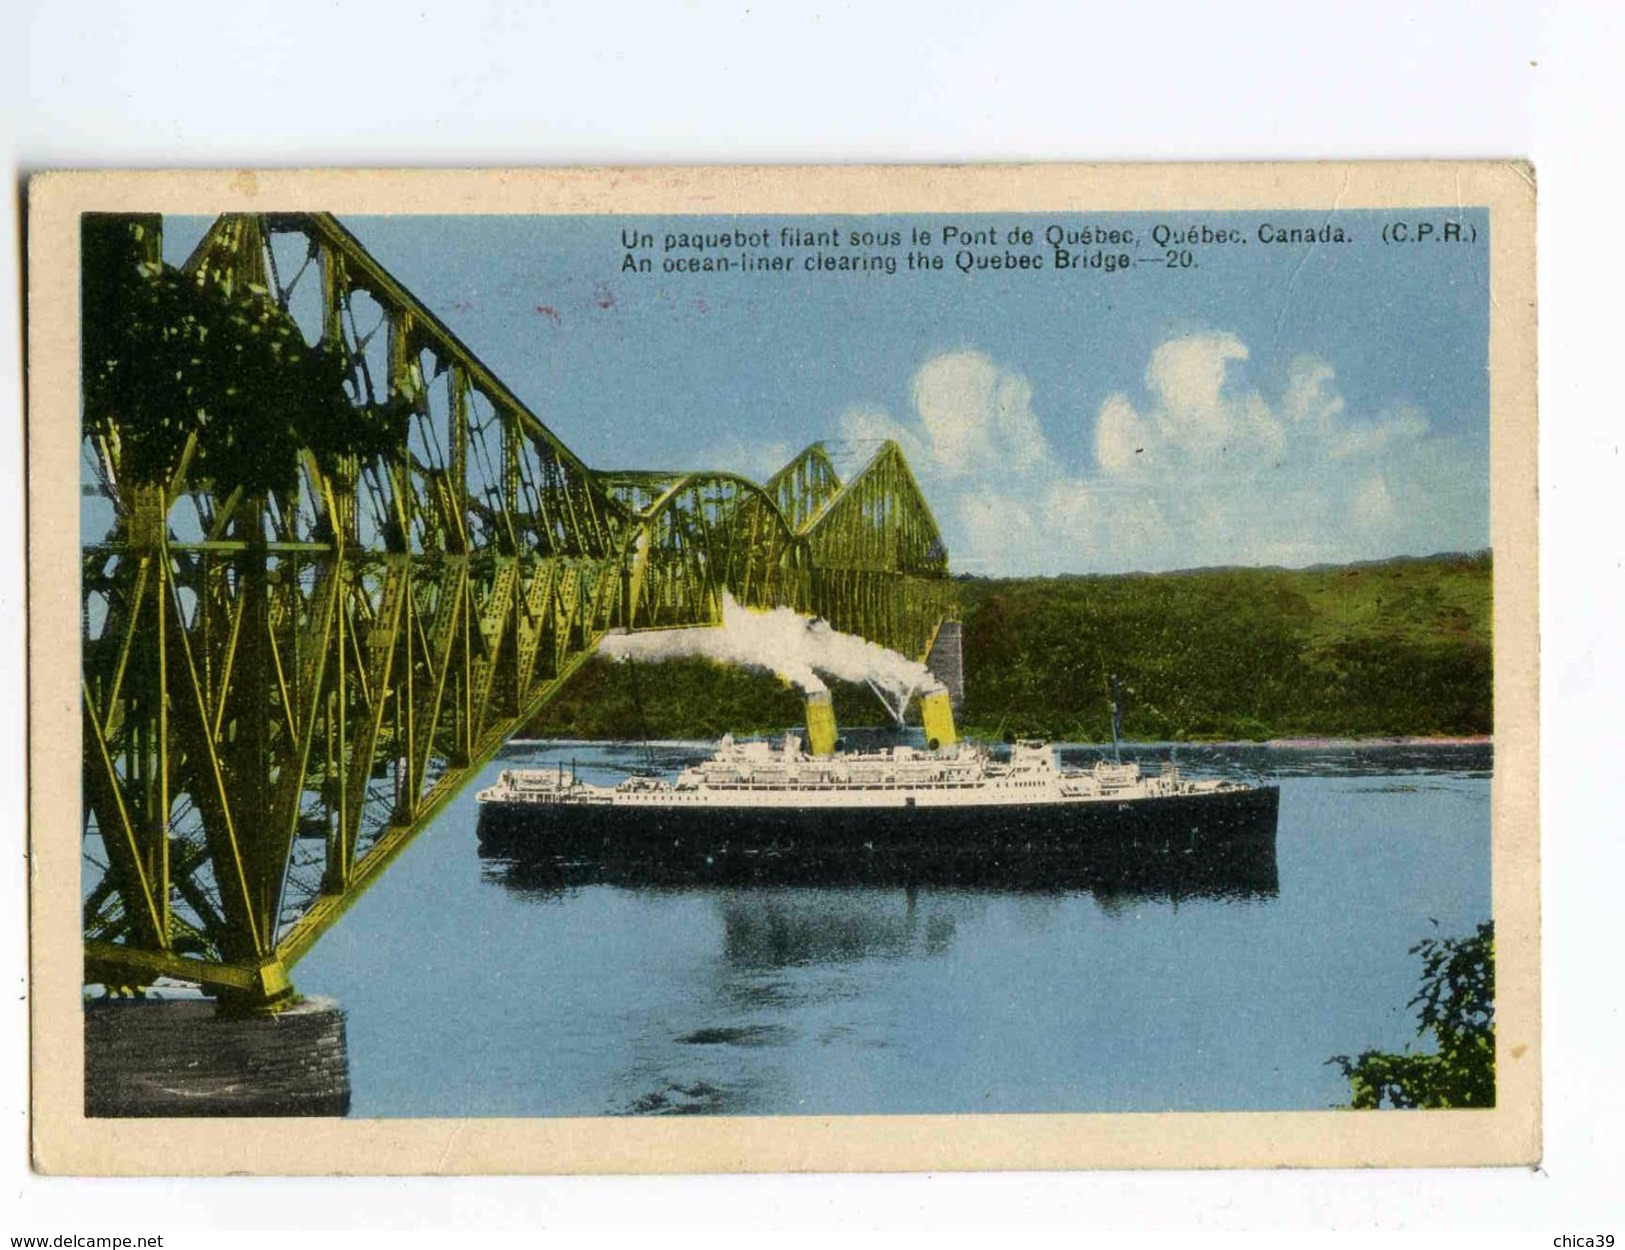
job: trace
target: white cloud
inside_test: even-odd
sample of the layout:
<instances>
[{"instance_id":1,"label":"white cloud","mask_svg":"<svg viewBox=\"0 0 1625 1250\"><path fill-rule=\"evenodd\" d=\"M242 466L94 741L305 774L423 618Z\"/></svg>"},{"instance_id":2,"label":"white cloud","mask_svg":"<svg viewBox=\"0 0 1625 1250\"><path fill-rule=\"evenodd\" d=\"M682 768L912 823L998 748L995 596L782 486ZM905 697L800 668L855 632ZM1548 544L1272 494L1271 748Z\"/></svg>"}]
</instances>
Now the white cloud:
<instances>
[{"instance_id":1,"label":"white cloud","mask_svg":"<svg viewBox=\"0 0 1625 1250\"><path fill-rule=\"evenodd\" d=\"M1257 391L1239 391L1226 387L1231 364L1248 359L1248 349L1232 334L1203 334L1168 340L1154 350L1144 378L1150 401L1143 416L1125 393L1113 395L1104 402L1096 428L1096 459L1107 475L1144 478L1173 475L1244 475L1283 456L1287 442L1287 426ZM1126 444L1133 441L1132 458Z\"/></svg>"},{"instance_id":2,"label":"white cloud","mask_svg":"<svg viewBox=\"0 0 1625 1250\"><path fill-rule=\"evenodd\" d=\"M911 382L912 420L899 420L875 405L858 405L841 414L840 428L843 439L868 445L888 437L899 443L923 487L948 540L956 567L983 572L1044 567L1051 559L1056 532L1079 528L1093 501L1065 488L1055 469L1055 454L1033 405L1033 387L1024 375L1001 366L983 352L968 350L935 356L919 368Z\"/></svg>"},{"instance_id":3,"label":"white cloud","mask_svg":"<svg viewBox=\"0 0 1625 1250\"><path fill-rule=\"evenodd\" d=\"M933 358L920 368L913 381L912 400L935 467L948 477L985 476L996 464L1027 472L1048 456L1047 440L1031 406L1032 388L1024 376L1001 369L985 353L962 351Z\"/></svg>"},{"instance_id":4,"label":"white cloud","mask_svg":"<svg viewBox=\"0 0 1625 1250\"><path fill-rule=\"evenodd\" d=\"M1047 533L1042 515L1025 500L1009 496L984 485L965 493L958 501L959 525L969 551L983 554L1000 553L1010 565L1021 566L1041 558L1047 544Z\"/></svg>"},{"instance_id":5,"label":"white cloud","mask_svg":"<svg viewBox=\"0 0 1625 1250\"><path fill-rule=\"evenodd\" d=\"M1146 446L1152 439L1152 431L1125 396L1115 395L1107 399L1101 408L1096 428L1096 456L1103 470L1117 476L1137 475L1146 463L1135 459L1143 454Z\"/></svg>"},{"instance_id":6,"label":"white cloud","mask_svg":"<svg viewBox=\"0 0 1625 1250\"><path fill-rule=\"evenodd\" d=\"M1155 348L1145 374L1145 398L1139 403L1120 392L1102 402L1095 421L1095 474L1078 480L1078 489L1095 492L1117 488L1155 506L1161 534L1132 523L1133 508L1116 509L1098 535L1103 568L1126 554L1137 568L1220 563L1306 563L1369 558L1483 545L1487 474L1482 454L1431 434L1431 422L1416 406L1396 401L1369 418L1350 414L1331 362L1307 355L1291 362L1281 392L1273 396L1240 380L1249 351L1235 335L1211 332L1173 339Z\"/></svg>"},{"instance_id":7,"label":"white cloud","mask_svg":"<svg viewBox=\"0 0 1625 1250\"><path fill-rule=\"evenodd\" d=\"M1367 528L1385 527L1391 524L1395 515L1395 503L1382 473L1375 473L1365 479L1356 492L1353 502L1353 513L1358 523Z\"/></svg>"},{"instance_id":8,"label":"white cloud","mask_svg":"<svg viewBox=\"0 0 1625 1250\"><path fill-rule=\"evenodd\" d=\"M1024 374L975 350L956 351L927 360L911 381L911 412L902 419L873 404L851 407L840 416L841 437L867 446L889 437L902 445L944 530L955 567L976 573L1007 574L1168 569L1217 564L1306 564L1480 547L1487 541L1487 466L1482 448L1436 434L1425 412L1397 399L1368 416L1350 413L1332 362L1308 355L1292 361L1277 392L1247 383L1248 346L1232 333L1213 332L1174 337L1152 350L1138 396L1125 389L1107 395L1093 413L1063 410L1064 397L1036 395ZM1070 464L1057 448L1080 449Z\"/></svg>"},{"instance_id":9,"label":"white cloud","mask_svg":"<svg viewBox=\"0 0 1625 1250\"><path fill-rule=\"evenodd\" d=\"M1403 403L1395 408L1383 411L1373 422L1344 425L1334 431L1328 450L1332 457L1338 459L1360 458L1380 455L1391 447L1416 444L1428 433L1429 425L1426 416L1413 406Z\"/></svg>"},{"instance_id":10,"label":"white cloud","mask_svg":"<svg viewBox=\"0 0 1625 1250\"><path fill-rule=\"evenodd\" d=\"M932 453L916 432L904 427L882 408L865 405L850 407L840 415L839 438L866 457L882 442L889 440L897 442L916 473L927 470L933 459Z\"/></svg>"},{"instance_id":11,"label":"white cloud","mask_svg":"<svg viewBox=\"0 0 1625 1250\"><path fill-rule=\"evenodd\" d=\"M1292 426L1299 426L1309 422L1314 428L1322 430L1343 411L1345 404L1335 388L1335 373L1331 366L1313 356L1301 356L1291 363L1282 403L1283 415Z\"/></svg>"}]
</instances>

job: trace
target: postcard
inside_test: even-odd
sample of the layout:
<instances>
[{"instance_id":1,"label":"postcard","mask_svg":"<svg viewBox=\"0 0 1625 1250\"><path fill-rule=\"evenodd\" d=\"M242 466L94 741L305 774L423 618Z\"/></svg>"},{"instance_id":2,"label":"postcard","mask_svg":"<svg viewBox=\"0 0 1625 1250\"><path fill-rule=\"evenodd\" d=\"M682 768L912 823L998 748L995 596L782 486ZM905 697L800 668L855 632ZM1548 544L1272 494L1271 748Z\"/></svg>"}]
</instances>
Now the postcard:
<instances>
[{"instance_id":1,"label":"postcard","mask_svg":"<svg viewBox=\"0 0 1625 1250\"><path fill-rule=\"evenodd\" d=\"M48 173L28 186L32 1136L37 1169L90 1174L617 1172L1519 1164L1540 1158L1534 172L1507 162L860 168Z\"/></svg>"}]
</instances>

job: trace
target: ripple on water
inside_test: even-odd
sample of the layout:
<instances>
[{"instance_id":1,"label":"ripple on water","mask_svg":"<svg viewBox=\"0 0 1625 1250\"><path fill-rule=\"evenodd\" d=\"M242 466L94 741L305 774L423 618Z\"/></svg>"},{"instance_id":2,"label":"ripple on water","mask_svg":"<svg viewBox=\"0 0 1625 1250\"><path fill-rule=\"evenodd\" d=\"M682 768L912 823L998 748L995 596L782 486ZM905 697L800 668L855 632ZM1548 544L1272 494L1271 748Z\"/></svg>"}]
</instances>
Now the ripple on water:
<instances>
[{"instance_id":1,"label":"ripple on water","mask_svg":"<svg viewBox=\"0 0 1625 1250\"><path fill-rule=\"evenodd\" d=\"M770 1025L747 1025L743 1026L713 1027L702 1028L675 1039L679 1044L708 1046L712 1045L759 1046L782 1045L788 1040L788 1031L784 1026Z\"/></svg>"}]
</instances>

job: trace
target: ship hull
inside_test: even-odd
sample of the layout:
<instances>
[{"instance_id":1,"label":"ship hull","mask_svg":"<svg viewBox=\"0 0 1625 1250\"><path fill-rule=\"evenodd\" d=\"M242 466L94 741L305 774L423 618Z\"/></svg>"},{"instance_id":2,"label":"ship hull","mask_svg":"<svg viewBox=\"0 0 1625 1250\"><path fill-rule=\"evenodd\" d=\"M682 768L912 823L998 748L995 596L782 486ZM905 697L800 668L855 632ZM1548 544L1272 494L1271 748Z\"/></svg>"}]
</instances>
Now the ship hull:
<instances>
[{"instance_id":1,"label":"ship hull","mask_svg":"<svg viewBox=\"0 0 1625 1250\"><path fill-rule=\"evenodd\" d=\"M952 807L666 807L599 804L482 804L478 827L482 855L526 864L532 878L554 875L561 881L679 882L710 881L773 883L1002 885L1024 888L1111 885L1170 891L1272 893L1275 887L1275 843L1279 790L1264 787L1190 795L1096 802Z\"/></svg>"}]
</instances>

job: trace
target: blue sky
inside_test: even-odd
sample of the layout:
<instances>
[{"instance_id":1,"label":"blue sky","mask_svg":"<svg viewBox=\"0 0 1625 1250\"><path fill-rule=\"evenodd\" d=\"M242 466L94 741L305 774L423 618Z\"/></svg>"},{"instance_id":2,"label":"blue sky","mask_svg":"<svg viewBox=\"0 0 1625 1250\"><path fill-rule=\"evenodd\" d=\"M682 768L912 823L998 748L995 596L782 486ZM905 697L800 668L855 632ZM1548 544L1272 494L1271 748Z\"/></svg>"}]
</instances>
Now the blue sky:
<instances>
[{"instance_id":1,"label":"blue sky","mask_svg":"<svg viewBox=\"0 0 1625 1250\"><path fill-rule=\"evenodd\" d=\"M1443 209L1402 219L1453 218L1477 227L1477 244L1387 246L1379 238L1390 213L1085 214L841 217L346 217L345 224L585 460L598 467L723 468L762 477L808 442L823 439L855 461L885 436L901 441L946 535L955 570L989 575L1167 569L1216 564L1308 564L1488 546L1487 213ZM661 274L665 232L772 228L928 230L1114 226L1147 233L1155 223L1240 229L1247 245L1201 249L1189 270L1142 263L1123 273L961 273L951 265L931 273ZM1265 220L1280 226L1341 224L1348 244L1261 244L1255 231ZM654 274L623 273L623 230L652 231ZM171 219L166 225L168 258L181 260L204 223Z\"/></svg>"}]
</instances>

